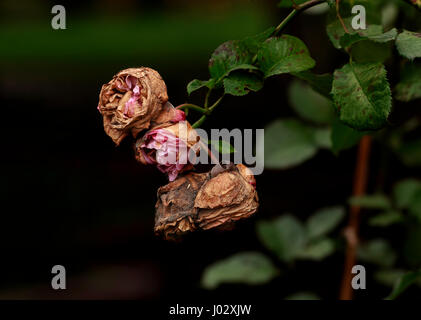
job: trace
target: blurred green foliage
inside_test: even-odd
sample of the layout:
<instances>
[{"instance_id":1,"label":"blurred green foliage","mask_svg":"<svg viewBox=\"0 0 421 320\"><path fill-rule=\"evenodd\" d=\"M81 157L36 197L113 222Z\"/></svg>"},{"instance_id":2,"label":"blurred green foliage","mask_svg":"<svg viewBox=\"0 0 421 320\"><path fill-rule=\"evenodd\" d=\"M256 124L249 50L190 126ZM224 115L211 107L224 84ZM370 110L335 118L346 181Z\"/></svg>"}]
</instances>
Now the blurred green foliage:
<instances>
[{"instance_id":1,"label":"blurred green foliage","mask_svg":"<svg viewBox=\"0 0 421 320\"><path fill-rule=\"evenodd\" d=\"M0 65L2 69L12 66L17 63L36 65L41 62L70 64L92 64L99 67L110 61L142 61L142 64L170 66L177 63L205 61L209 56L209 51L222 41L232 38L244 37L266 28L270 19L265 11L253 6L244 5L213 14L203 10L195 10L175 12L158 11L145 14L105 16L96 16L72 15L68 13L66 30L53 30L49 23L33 21L15 23L11 21L1 23L0 38L4 44L0 53Z\"/></svg>"}]
</instances>

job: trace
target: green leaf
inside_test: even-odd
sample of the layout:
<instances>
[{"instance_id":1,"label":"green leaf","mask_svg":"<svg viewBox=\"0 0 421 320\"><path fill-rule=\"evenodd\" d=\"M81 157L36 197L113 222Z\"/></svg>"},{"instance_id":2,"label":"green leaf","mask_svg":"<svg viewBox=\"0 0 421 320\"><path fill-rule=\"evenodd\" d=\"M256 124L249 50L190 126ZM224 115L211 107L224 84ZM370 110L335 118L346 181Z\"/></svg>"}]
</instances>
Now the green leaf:
<instances>
[{"instance_id":1,"label":"green leaf","mask_svg":"<svg viewBox=\"0 0 421 320\"><path fill-rule=\"evenodd\" d=\"M334 19L334 20L326 25L326 31L330 40L335 48L340 49L341 47L340 40L345 34L346 33L341 23L338 19ZM353 30L351 25L352 17L347 18L343 19L343 21L348 31Z\"/></svg>"},{"instance_id":2,"label":"green leaf","mask_svg":"<svg viewBox=\"0 0 421 320\"><path fill-rule=\"evenodd\" d=\"M398 155L402 161L405 165L410 167L417 166L421 166L421 139L416 140L408 141L407 141L402 144L397 150Z\"/></svg>"},{"instance_id":3,"label":"green leaf","mask_svg":"<svg viewBox=\"0 0 421 320\"><path fill-rule=\"evenodd\" d=\"M257 233L260 240L266 247L277 255L281 261L290 262L294 260L299 252L300 252L304 249L306 242L306 232L304 227L293 215L284 215L273 221L260 221L257 225Z\"/></svg>"},{"instance_id":4,"label":"green leaf","mask_svg":"<svg viewBox=\"0 0 421 320\"><path fill-rule=\"evenodd\" d=\"M339 121L335 121L332 126L331 138L332 142L332 153L338 154L340 151L348 149L356 145L364 135L364 132L358 131L346 125Z\"/></svg>"},{"instance_id":5,"label":"green leaf","mask_svg":"<svg viewBox=\"0 0 421 320\"><path fill-rule=\"evenodd\" d=\"M331 99L331 93L333 77L331 74L315 74L309 71L305 71L297 73L293 73L291 74L307 82L312 88L314 90L320 94L328 98L329 99Z\"/></svg>"},{"instance_id":6,"label":"green leaf","mask_svg":"<svg viewBox=\"0 0 421 320\"><path fill-rule=\"evenodd\" d=\"M394 28L384 33L379 34L375 34L367 35L367 38L375 42L383 43L395 40L397 36L398 32L396 28Z\"/></svg>"},{"instance_id":7,"label":"green leaf","mask_svg":"<svg viewBox=\"0 0 421 320\"><path fill-rule=\"evenodd\" d=\"M299 293L295 293L286 297L285 300L320 300L320 299L315 293L309 292L297 292Z\"/></svg>"},{"instance_id":8,"label":"green leaf","mask_svg":"<svg viewBox=\"0 0 421 320\"><path fill-rule=\"evenodd\" d=\"M397 207L403 209L408 208L417 191L421 190L421 181L411 178L400 181L396 184L393 190L394 199Z\"/></svg>"},{"instance_id":9,"label":"green leaf","mask_svg":"<svg viewBox=\"0 0 421 320\"><path fill-rule=\"evenodd\" d=\"M212 78L212 87L219 87L222 80L229 75L232 71L239 70L255 70L258 68L253 65L258 50L262 44L273 32L275 28L272 27L259 34L240 40L230 40L220 45L213 53L209 61L209 71Z\"/></svg>"},{"instance_id":10,"label":"green leaf","mask_svg":"<svg viewBox=\"0 0 421 320\"><path fill-rule=\"evenodd\" d=\"M396 45L398 50L401 55L407 58L412 60L412 59L421 57L421 33L412 32L405 30L399 34L396 40Z\"/></svg>"},{"instance_id":11,"label":"green leaf","mask_svg":"<svg viewBox=\"0 0 421 320\"><path fill-rule=\"evenodd\" d=\"M340 45L344 48L349 47L355 43L365 40L369 40L380 43L384 43L395 40L397 36L397 30L395 27L387 32L383 33L383 27L380 25L369 25L366 30L359 30L358 32L350 34L345 33L340 40Z\"/></svg>"},{"instance_id":12,"label":"green leaf","mask_svg":"<svg viewBox=\"0 0 421 320\"><path fill-rule=\"evenodd\" d=\"M225 77L231 72L235 70L245 69L249 70L258 69L252 65L254 53L247 44L246 42L238 40L230 40L220 45L213 53L209 61L209 71L212 78L216 79L216 84L220 81Z\"/></svg>"},{"instance_id":13,"label":"green leaf","mask_svg":"<svg viewBox=\"0 0 421 320\"><path fill-rule=\"evenodd\" d=\"M210 81L208 80L203 80L193 79L187 86L187 91L189 96L192 92L193 92L201 88L209 85Z\"/></svg>"},{"instance_id":14,"label":"green leaf","mask_svg":"<svg viewBox=\"0 0 421 320\"><path fill-rule=\"evenodd\" d=\"M374 275L374 279L379 283L385 286L392 287L393 287L400 277L406 273L406 271L405 270L393 269L384 269L386 270L381 270L376 272Z\"/></svg>"},{"instance_id":15,"label":"green leaf","mask_svg":"<svg viewBox=\"0 0 421 320\"><path fill-rule=\"evenodd\" d=\"M393 300L395 299L401 294L411 285L415 282L420 279L421 275L421 270L417 271L409 272L403 275L397 280L391 293L386 299L389 300Z\"/></svg>"},{"instance_id":16,"label":"green leaf","mask_svg":"<svg viewBox=\"0 0 421 320\"><path fill-rule=\"evenodd\" d=\"M321 129L316 129L314 136L315 142L318 147L326 149L331 149L332 147L331 134L331 129L329 128L319 128Z\"/></svg>"},{"instance_id":17,"label":"green leaf","mask_svg":"<svg viewBox=\"0 0 421 320\"><path fill-rule=\"evenodd\" d=\"M265 41L272 35L275 29L275 27L271 27L256 35L251 36L247 37L242 40L247 46L251 52L255 55L263 43Z\"/></svg>"},{"instance_id":18,"label":"green leaf","mask_svg":"<svg viewBox=\"0 0 421 320\"><path fill-rule=\"evenodd\" d=\"M247 94L251 91L256 91L260 90L263 86L263 79L255 74L237 71L232 73L223 81L224 85L225 94L230 94L236 96L242 96Z\"/></svg>"},{"instance_id":19,"label":"green leaf","mask_svg":"<svg viewBox=\"0 0 421 320\"><path fill-rule=\"evenodd\" d=\"M389 267L393 266L396 260L397 256L396 254L390 246L385 240L381 239L375 239L368 242L361 244L358 248L357 255L360 260L364 262L375 264L384 267Z\"/></svg>"},{"instance_id":20,"label":"green leaf","mask_svg":"<svg viewBox=\"0 0 421 320\"><path fill-rule=\"evenodd\" d=\"M264 143L265 148L264 159L265 167L272 169L286 169L298 165L311 158L316 154L318 147L314 138L314 129L294 119L275 120L265 128Z\"/></svg>"},{"instance_id":21,"label":"green leaf","mask_svg":"<svg viewBox=\"0 0 421 320\"><path fill-rule=\"evenodd\" d=\"M383 65L378 63L374 64L359 64L354 63L345 65L342 69L335 70L332 91L335 104L341 121L358 130L373 130L381 128L386 124L388 116L391 110L392 102L389 84L386 77L386 71Z\"/></svg>"},{"instance_id":22,"label":"green leaf","mask_svg":"<svg viewBox=\"0 0 421 320\"><path fill-rule=\"evenodd\" d=\"M357 206L362 208L371 209L386 209L386 210L391 208L391 203L389 199L385 195L381 194L376 194L372 195L368 195L351 197L349 200L349 204L352 206Z\"/></svg>"},{"instance_id":23,"label":"green leaf","mask_svg":"<svg viewBox=\"0 0 421 320\"><path fill-rule=\"evenodd\" d=\"M393 211L387 211L379 214L369 219L368 223L370 226L381 227L386 227L400 222L404 220L402 215L399 211L395 211L391 210Z\"/></svg>"},{"instance_id":24,"label":"green leaf","mask_svg":"<svg viewBox=\"0 0 421 320\"><path fill-rule=\"evenodd\" d=\"M297 257L297 258L307 260L311 260L320 261L332 254L335 250L335 246L334 242L330 239L324 238L311 243L305 247L302 251L298 252Z\"/></svg>"},{"instance_id":25,"label":"green leaf","mask_svg":"<svg viewBox=\"0 0 421 320\"><path fill-rule=\"evenodd\" d=\"M335 117L334 109L332 102L323 96L311 89L311 87L300 81L295 80L291 84L288 91L288 95L290 104L298 115L304 119L319 124L326 124L331 122Z\"/></svg>"},{"instance_id":26,"label":"green leaf","mask_svg":"<svg viewBox=\"0 0 421 320\"><path fill-rule=\"evenodd\" d=\"M236 152L235 148L228 142L224 140L209 140L208 143L212 145L214 149L219 150L217 151L221 154L228 154Z\"/></svg>"},{"instance_id":27,"label":"green leaf","mask_svg":"<svg viewBox=\"0 0 421 320\"><path fill-rule=\"evenodd\" d=\"M417 99L421 98L421 64L406 64L403 69L402 72L401 80L395 88L395 99L406 102Z\"/></svg>"},{"instance_id":28,"label":"green leaf","mask_svg":"<svg viewBox=\"0 0 421 320\"><path fill-rule=\"evenodd\" d=\"M415 193L411 199L409 206L409 212L412 216L416 217L420 222L421 220L421 189L418 189Z\"/></svg>"},{"instance_id":29,"label":"green leaf","mask_svg":"<svg viewBox=\"0 0 421 320\"><path fill-rule=\"evenodd\" d=\"M258 252L242 252L208 266L203 273L201 282L203 287L207 289L214 289L223 283L238 283L252 285L257 285L264 284L270 281L279 274L279 272L270 260L264 255Z\"/></svg>"},{"instance_id":30,"label":"green leaf","mask_svg":"<svg viewBox=\"0 0 421 320\"><path fill-rule=\"evenodd\" d=\"M287 35L283 35L278 38L270 38L263 43L257 54L257 63L261 71L264 73L265 77L268 77L279 74L295 72L300 72L315 67L315 61L311 58L308 50L305 44L299 39L295 37Z\"/></svg>"},{"instance_id":31,"label":"green leaf","mask_svg":"<svg viewBox=\"0 0 421 320\"><path fill-rule=\"evenodd\" d=\"M307 220L306 225L308 236L309 238L313 239L327 234L337 227L343 219L345 215L345 211L343 207L330 207L324 208L319 210L315 213Z\"/></svg>"}]
</instances>

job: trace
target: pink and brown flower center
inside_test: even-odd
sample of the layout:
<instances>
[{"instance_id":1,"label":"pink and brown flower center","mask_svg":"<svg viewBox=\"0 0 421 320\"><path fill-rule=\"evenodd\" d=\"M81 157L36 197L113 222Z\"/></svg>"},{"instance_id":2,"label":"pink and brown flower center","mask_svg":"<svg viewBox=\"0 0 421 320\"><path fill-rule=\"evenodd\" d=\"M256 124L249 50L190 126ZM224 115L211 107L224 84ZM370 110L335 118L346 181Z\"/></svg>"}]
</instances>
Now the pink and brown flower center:
<instances>
[{"instance_id":1,"label":"pink and brown flower center","mask_svg":"<svg viewBox=\"0 0 421 320\"><path fill-rule=\"evenodd\" d=\"M125 93L131 96L128 99L124 104L123 115L130 118L134 116L136 109L135 110L136 104L140 106L141 102L140 97L141 99L141 89L137 78L133 76L127 75L124 82L121 78L117 80L115 85L116 89L122 92L127 92Z\"/></svg>"},{"instance_id":2,"label":"pink and brown flower center","mask_svg":"<svg viewBox=\"0 0 421 320\"><path fill-rule=\"evenodd\" d=\"M140 147L143 157L148 164L156 164L158 169L162 172L168 174L169 180L174 181L180 172L188 163L188 147L185 141L179 138L170 131L163 129L157 129L151 131L146 134L144 141Z\"/></svg>"}]
</instances>

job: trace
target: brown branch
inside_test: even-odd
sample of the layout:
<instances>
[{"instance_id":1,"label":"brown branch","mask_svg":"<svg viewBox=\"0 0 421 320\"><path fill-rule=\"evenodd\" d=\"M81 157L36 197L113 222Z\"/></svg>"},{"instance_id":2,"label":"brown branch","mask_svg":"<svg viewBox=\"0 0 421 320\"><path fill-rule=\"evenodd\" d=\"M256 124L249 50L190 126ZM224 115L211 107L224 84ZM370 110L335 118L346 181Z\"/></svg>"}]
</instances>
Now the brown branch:
<instances>
[{"instance_id":1,"label":"brown branch","mask_svg":"<svg viewBox=\"0 0 421 320\"><path fill-rule=\"evenodd\" d=\"M344 300L352 300L353 296L353 290L351 286L352 276L352 268L356 263L356 254L358 243L358 235L359 225L360 207L356 206L351 206L350 210L349 221L344 233L347 244L345 256L345 263L339 299ZM353 196L360 196L365 194L366 190L371 144L371 136L364 136L359 143L356 166L354 174L353 191Z\"/></svg>"},{"instance_id":2,"label":"brown branch","mask_svg":"<svg viewBox=\"0 0 421 320\"><path fill-rule=\"evenodd\" d=\"M347 28L340 14L339 7L340 0L336 0L336 9L337 17L339 20L345 32L349 34L350 33Z\"/></svg>"}]
</instances>

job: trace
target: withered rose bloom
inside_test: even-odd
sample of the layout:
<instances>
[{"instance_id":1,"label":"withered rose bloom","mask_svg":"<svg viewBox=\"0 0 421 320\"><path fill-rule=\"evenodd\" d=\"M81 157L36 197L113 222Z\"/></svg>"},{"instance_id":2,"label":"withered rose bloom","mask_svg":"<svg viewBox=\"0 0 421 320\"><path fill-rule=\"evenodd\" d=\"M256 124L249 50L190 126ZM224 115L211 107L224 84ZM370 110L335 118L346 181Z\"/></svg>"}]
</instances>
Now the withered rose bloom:
<instances>
[{"instance_id":1,"label":"withered rose bloom","mask_svg":"<svg viewBox=\"0 0 421 320\"><path fill-rule=\"evenodd\" d=\"M191 172L186 175L182 176L166 185L159 188L157 193L158 199L156 204L155 225L155 232L162 235L167 239L171 239L186 232L196 230L196 224L194 220L197 215L198 209L194 207L196 196L201 187L209 178L209 174L205 173L195 173Z\"/></svg>"},{"instance_id":2,"label":"withered rose bloom","mask_svg":"<svg viewBox=\"0 0 421 320\"><path fill-rule=\"evenodd\" d=\"M195 131L187 121L181 121L168 126L162 125L155 128L149 131L141 138L136 141L135 148L135 159L143 164L149 164L156 165L160 171L167 174L170 181L174 181L180 172L188 170L192 168L189 158L189 154L200 138Z\"/></svg>"},{"instance_id":3,"label":"withered rose bloom","mask_svg":"<svg viewBox=\"0 0 421 320\"><path fill-rule=\"evenodd\" d=\"M206 230L213 228L223 228L230 225L236 221L250 216L258 210L258 197L255 187L255 180L250 170L241 164L236 166L230 165L223 168L219 165L207 173L189 173L158 189L158 200L156 205L155 226L155 232L167 239L172 239L189 231Z\"/></svg>"},{"instance_id":4,"label":"withered rose bloom","mask_svg":"<svg viewBox=\"0 0 421 320\"><path fill-rule=\"evenodd\" d=\"M130 133L135 137L141 131L150 127L150 123L159 116L168 100L166 85L159 73L152 69L144 67L139 68L131 68L123 70L116 74L111 81L104 85L102 87L99 97L98 109L103 116L104 128L105 131L117 145Z\"/></svg>"}]
</instances>

